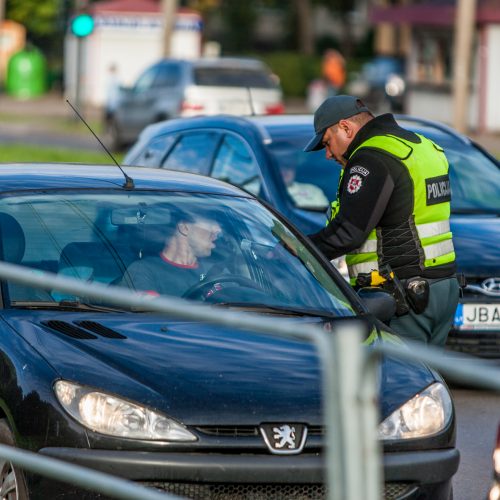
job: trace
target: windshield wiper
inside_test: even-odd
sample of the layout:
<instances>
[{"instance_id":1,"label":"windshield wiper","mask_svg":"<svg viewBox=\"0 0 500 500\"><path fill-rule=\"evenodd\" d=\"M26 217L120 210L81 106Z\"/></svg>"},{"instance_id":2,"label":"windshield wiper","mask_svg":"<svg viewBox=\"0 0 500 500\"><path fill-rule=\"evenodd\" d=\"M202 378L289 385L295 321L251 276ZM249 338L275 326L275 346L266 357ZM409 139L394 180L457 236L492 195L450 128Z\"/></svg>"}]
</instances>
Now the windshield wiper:
<instances>
[{"instance_id":1,"label":"windshield wiper","mask_svg":"<svg viewBox=\"0 0 500 500\"><path fill-rule=\"evenodd\" d=\"M268 304L262 303L236 302L223 302L212 304L215 306L220 306L245 310L249 310L253 312L268 312L277 313L290 316L299 316L316 317L332 319L334 318L338 318L338 316L327 311L296 308L292 308L288 306L273 306Z\"/></svg>"},{"instance_id":2,"label":"windshield wiper","mask_svg":"<svg viewBox=\"0 0 500 500\"><path fill-rule=\"evenodd\" d=\"M78 311L101 312L123 312L125 310L113 307L88 303L75 300L63 300L58 302L46 301L12 301L11 303L12 307L34 309L48 309L69 310Z\"/></svg>"}]
</instances>

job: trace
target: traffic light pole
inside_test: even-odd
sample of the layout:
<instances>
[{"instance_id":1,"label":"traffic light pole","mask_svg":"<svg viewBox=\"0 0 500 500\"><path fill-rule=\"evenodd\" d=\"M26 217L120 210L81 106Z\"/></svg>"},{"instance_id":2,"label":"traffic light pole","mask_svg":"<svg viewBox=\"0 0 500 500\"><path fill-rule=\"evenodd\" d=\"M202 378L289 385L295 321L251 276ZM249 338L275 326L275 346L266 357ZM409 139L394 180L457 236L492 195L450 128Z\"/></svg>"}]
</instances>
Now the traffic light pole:
<instances>
[{"instance_id":1,"label":"traffic light pole","mask_svg":"<svg viewBox=\"0 0 500 500\"><path fill-rule=\"evenodd\" d=\"M91 15L87 13L80 13L72 18L70 26L72 34L76 37L76 70L75 93L75 107L79 110L81 107L81 100L82 78L84 66L84 40L93 32L94 26L94 21Z\"/></svg>"},{"instance_id":2,"label":"traffic light pole","mask_svg":"<svg viewBox=\"0 0 500 500\"><path fill-rule=\"evenodd\" d=\"M76 74L75 97L75 106L77 110L81 111L81 82L83 71L82 72L83 60L83 41L82 37L77 36L76 39L77 46L76 55ZM78 119L76 115L74 119Z\"/></svg>"}]
</instances>

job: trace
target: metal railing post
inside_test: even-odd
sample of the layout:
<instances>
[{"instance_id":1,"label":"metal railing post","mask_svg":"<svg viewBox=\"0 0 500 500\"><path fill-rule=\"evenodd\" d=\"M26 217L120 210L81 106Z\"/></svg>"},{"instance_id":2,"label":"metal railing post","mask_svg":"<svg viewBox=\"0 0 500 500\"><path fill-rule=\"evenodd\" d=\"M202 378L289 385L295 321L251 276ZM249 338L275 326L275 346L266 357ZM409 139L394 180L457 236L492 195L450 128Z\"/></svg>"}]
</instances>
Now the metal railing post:
<instances>
[{"instance_id":1,"label":"metal railing post","mask_svg":"<svg viewBox=\"0 0 500 500\"><path fill-rule=\"evenodd\" d=\"M382 481L380 451L377 436L378 415L376 363L366 363L365 349L362 343L362 324L350 323L338 326L331 337L332 367L325 367L325 414L327 434L327 483L330 500L380 500L382 493Z\"/></svg>"}]
</instances>

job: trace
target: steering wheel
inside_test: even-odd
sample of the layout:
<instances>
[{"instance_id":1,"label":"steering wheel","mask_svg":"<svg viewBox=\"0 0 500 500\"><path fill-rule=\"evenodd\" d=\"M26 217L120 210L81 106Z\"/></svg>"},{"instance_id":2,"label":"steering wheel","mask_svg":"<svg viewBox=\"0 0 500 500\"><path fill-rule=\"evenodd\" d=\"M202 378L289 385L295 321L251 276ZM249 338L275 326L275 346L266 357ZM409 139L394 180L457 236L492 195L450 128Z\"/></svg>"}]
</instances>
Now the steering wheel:
<instances>
[{"instance_id":1,"label":"steering wheel","mask_svg":"<svg viewBox=\"0 0 500 500\"><path fill-rule=\"evenodd\" d=\"M261 286L250 279L246 277L232 274L224 274L207 281L196 283L183 293L181 297L187 299L192 299L198 294L202 294L206 289L207 293L214 285L226 283L236 283L242 287L252 288L257 290L262 291ZM205 300L207 299L203 294Z\"/></svg>"}]
</instances>

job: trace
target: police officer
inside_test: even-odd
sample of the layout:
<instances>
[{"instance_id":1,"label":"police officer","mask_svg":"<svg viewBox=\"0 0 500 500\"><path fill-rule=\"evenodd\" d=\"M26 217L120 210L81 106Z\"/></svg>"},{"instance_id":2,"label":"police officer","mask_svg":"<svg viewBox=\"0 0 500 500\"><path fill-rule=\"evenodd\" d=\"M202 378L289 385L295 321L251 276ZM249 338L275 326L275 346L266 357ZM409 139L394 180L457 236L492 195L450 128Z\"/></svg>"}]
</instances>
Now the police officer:
<instances>
[{"instance_id":1,"label":"police officer","mask_svg":"<svg viewBox=\"0 0 500 500\"><path fill-rule=\"evenodd\" d=\"M404 129L397 124L392 114L385 114L375 117L360 99L345 94L327 98L314 113L315 135L303 150L313 151L325 148L327 159L336 159L342 166L336 200L331 203L326 227L309 237L329 260L345 254L351 283L358 286L376 271L394 274L401 283L409 307L400 307L389 325L403 337L439 345L445 344L458 302L459 288L455 273L455 256L449 222L451 198L447 159L442 149L427 138Z\"/></svg>"}]
</instances>

